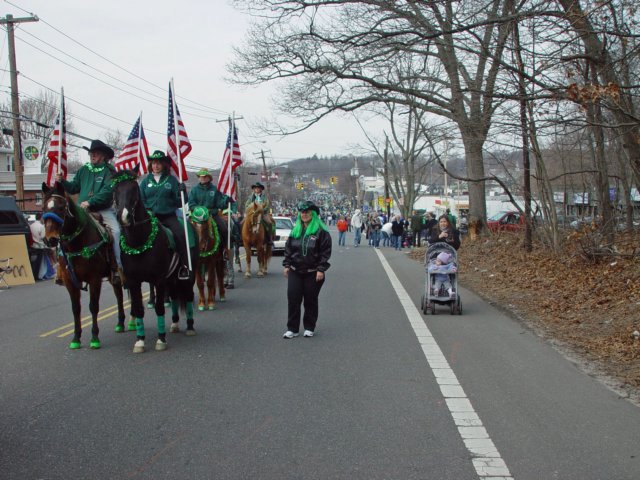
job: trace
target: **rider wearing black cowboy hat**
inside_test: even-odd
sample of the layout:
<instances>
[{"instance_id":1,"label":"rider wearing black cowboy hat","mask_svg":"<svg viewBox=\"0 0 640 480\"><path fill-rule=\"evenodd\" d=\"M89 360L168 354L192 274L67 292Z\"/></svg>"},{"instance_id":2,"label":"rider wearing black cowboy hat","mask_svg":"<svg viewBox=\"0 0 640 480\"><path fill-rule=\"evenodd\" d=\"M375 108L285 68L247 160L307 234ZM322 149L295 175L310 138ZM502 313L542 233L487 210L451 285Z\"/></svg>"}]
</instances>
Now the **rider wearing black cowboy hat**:
<instances>
[{"instance_id":1,"label":"rider wearing black cowboy hat","mask_svg":"<svg viewBox=\"0 0 640 480\"><path fill-rule=\"evenodd\" d=\"M258 181L258 182L250 186L253 192L250 196L245 205L245 212L249 207L256 208L261 208L264 212L262 217L266 235L266 240L268 244L273 245L272 238L273 222L270 212L269 214L270 204L266 194L264 194L265 186Z\"/></svg>"},{"instance_id":2,"label":"rider wearing black cowboy hat","mask_svg":"<svg viewBox=\"0 0 640 480\"><path fill-rule=\"evenodd\" d=\"M72 181L63 180L62 174L57 175L56 180L62 184L66 192L72 194L78 194L77 202L79 206L89 211L100 213L104 222L112 232L114 258L110 259L112 271L111 281L115 284L121 284L121 278L118 273L118 268L122 269L120 257L120 228L112 205L113 201L113 192L111 184L111 178L116 169L108 162L114 157L114 150L102 141L93 139L89 148L82 147L89 152L90 162L81 167L76 173Z\"/></svg>"}]
</instances>

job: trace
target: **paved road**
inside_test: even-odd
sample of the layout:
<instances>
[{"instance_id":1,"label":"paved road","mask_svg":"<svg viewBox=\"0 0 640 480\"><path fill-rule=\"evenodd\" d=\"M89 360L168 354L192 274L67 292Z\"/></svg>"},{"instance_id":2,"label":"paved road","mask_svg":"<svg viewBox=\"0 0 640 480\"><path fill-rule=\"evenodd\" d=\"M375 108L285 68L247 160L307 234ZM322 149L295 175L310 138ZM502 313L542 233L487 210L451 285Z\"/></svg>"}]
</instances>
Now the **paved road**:
<instances>
[{"instance_id":1,"label":"paved road","mask_svg":"<svg viewBox=\"0 0 640 480\"><path fill-rule=\"evenodd\" d=\"M89 350L87 331L80 351L68 351L68 329L48 333L70 322L70 305L65 291L48 281L0 293L3 339L0 354L0 479L445 479L514 478L520 480L572 479L637 480L640 476L640 410L589 377L522 326L463 289L464 315L422 316L418 310L423 281L422 267L402 253L390 249L338 248L334 243L332 265L322 292L317 337L283 340L286 318L285 278L281 276L280 257L272 258L270 275L263 279L237 277L237 287L215 311L196 314L197 337L171 334L167 351L133 355L134 333L114 334L114 316L101 319L102 350ZM113 295L105 291L101 304L104 311L113 304ZM148 337L152 340L155 327L150 315L147 320Z\"/></svg>"}]
</instances>

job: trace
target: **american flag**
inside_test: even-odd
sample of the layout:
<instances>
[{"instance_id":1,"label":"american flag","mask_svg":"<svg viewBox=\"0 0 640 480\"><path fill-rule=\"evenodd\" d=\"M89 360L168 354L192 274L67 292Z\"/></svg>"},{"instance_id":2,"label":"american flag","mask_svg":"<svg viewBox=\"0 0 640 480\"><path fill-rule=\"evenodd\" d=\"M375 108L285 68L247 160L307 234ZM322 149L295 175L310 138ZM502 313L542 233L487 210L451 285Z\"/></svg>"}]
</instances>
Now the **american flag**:
<instances>
[{"instance_id":1,"label":"american flag","mask_svg":"<svg viewBox=\"0 0 640 480\"><path fill-rule=\"evenodd\" d=\"M147 174L147 158L149 155L149 149L141 122L141 117L139 117L134 125L125 145L120 154L117 161L114 165L116 171L127 170L133 170L136 165L140 165L139 174Z\"/></svg>"},{"instance_id":2,"label":"american flag","mask_svg":"<svg viewBox=\"0 0 640 480\"><path fill-rule=\"evenodd\" d=\"M177 104L175 104L171 84L170 82L169 87L168 127L168 144L167 153L172 162L172 174L183 181L187 180L187 174L184 162L185 158L193 148L188 138L184 124L181 118ZM177 119L178 142L176 142L176 123L174 117L174 105ZM178 159L178 153L177 146L179 143L180 159ZM180 169L182 173L180 176Z\"/></svg>"},{"instance_id":3,"label":"american flag","mask_svg":"<svg viewBox=\"0 0 640 480\"><path fill-rule=\"evenodd\" d=\"M55 124L52 134L47 154L49 161L46 183L52 187L56 180L56 176L59 171L66 179L67 172L66 129L66 119L64 103L64 97L62 97L61 106L61 110Z\"/></svg>"},{"instance_id":4,"label":"american flag","mask_svg":"<svg viewBox=\"0 0 640 480\"><path fill-rule=\"evenodd\" d=\"M219 177L217 188L220 192L236 201L236 184L234 172L242 163L240 150L237 133L237 129L230 122L230 126L222 162L222 166ZM232 130L233 132L233 149L231 146L231 142Z\"/></svg>"}]
</instances>

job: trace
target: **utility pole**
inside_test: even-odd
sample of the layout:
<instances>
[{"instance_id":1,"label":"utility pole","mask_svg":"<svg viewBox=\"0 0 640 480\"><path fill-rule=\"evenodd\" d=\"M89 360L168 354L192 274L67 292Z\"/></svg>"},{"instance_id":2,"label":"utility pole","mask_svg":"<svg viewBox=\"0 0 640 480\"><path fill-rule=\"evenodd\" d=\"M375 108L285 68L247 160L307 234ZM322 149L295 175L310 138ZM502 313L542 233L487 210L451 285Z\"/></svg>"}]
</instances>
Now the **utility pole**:
<instances>
[{"instance_id":1,"label":"utility pole","mask_svg":"<svg viewBox=\"0 0 640 480\"><path fill-rule=\"evenodd\" d=\"M4 24L7 26L8 42L8 50L10 67L12 107L13 127L14 170L16 185L16 201L24 210L24 181L21 142L19 98L18 91L17 72L15 50L14 27L14 23L34 22L39 20L37 16L15 18L8 13L5 18L0 18L0 24Z\"/></svg>"},{"instance_id":2,"label":"utility pole","mask_svg":"<svg viewBox=\"0 0 640 480\"><path fill-rule=\"evenodd\" d=\"M270 202L271 201L270 192L270 175L267 169L265 157L263 148L260 152L261 155L263 167L263 175L265 176L266 182L267 198Z\"/></svg>"},{"instance_id":3,"label":"utility pole","mask_svg":"<svg viewBox=\"0 0 640 480\"><path fill-rule=\"evenodd\" d=\"M389 140L387 136L385 145L384 156L384 194L385 198L384 200L386 207L387 218L389 219L391 215L391 212L389 198L388 172L388 154Z\"/></svg>"}]
</instances>

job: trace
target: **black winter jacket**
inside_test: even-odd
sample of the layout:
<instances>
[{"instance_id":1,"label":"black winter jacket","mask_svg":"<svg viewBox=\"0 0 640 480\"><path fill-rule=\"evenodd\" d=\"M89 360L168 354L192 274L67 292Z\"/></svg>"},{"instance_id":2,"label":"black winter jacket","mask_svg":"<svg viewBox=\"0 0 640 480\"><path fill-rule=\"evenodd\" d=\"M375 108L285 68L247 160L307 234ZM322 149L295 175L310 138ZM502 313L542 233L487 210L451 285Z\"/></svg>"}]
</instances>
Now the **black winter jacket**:
<instances>
[{"instance_id":1,"label":"black winter jacket","mask_svg":"<svg viewBox=\"0 0 640 480\"><path fill-rule=\"evenodd\" d=\"M286 243L283 262L283 266L300 273L304 273L316 271L324 272L329 269L330 265L329 260L331 256L332 242L330 234L321 228L313 235L305 236L304 231L300 238L289 237Z\"/></svg>"}]
</instances>

